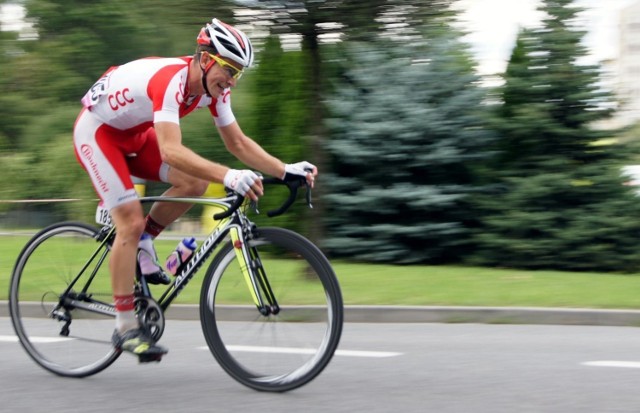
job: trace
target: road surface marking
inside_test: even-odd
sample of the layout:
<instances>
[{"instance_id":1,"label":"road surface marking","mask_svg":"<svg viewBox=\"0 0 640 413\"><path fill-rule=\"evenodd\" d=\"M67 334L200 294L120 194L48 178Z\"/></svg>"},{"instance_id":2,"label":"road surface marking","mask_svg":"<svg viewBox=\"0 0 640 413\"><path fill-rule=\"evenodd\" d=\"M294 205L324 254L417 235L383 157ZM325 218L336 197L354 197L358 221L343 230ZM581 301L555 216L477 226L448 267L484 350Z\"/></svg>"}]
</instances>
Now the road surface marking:
<instances>
[{"instance_id":1,"label":"road surface marking","mask_svg":"<svg viewBox=\"0 0 640 413\"><path fill-rule=\"evenodd\" d=\"M58 337L31 337L30 340L33 343L54 343L63 341L72 340L72 338ZM0 342L18 342L17 336L0 335Z\"/></svg>"},{"instance_id":2,"label":"road surface marking","mask_svg":"<svg viewBox=\"0 0 640 413\"><path fill-rule=\"evenodd\" d=\"M592 361L588 362L581 363L586 366L599 367L606 367L629 368L640 368L640 362L624 361Z\"/></svg>"},{"instance_id":3,"label":"road surface marking","mask_svg":"<svg viewBox=\"0 0 640 413\"><path fill-rule=\"evenodd\" d=\"M316 350L314 349L298 348L276 347L231 345L229 345L227 349L233 352L277 353L282 354L315 354ZM357 357L382 358L401 356L403 353L395 352L367 351L346 350L336 350L334 355L338 356ZM199 349L208 350L208 347L199 347Z\"/></svg>"},{"instance_id":4,"label":"road surface marking","mask_svg":"<svg viewBox=\"0 0 640 413\"><path fill-rule=\"evenodd\" d=\"M316 349L280 347L251 346L232 345L227 347L229 351L244 352L290 354L301 354L312 355L316 353ZM335 350L337 351L333 354L337 356L354 357L377 358L384 358L401 356L404 353L394 352L372 351L346 350ZM54 337L31 337L31 343L53 343L70 340L74 340L72 338ZM0 342L18 342L17 336L0 335ZM208 350L208 347L198 347L203 350Z\"/></svg>"}]
</instances>

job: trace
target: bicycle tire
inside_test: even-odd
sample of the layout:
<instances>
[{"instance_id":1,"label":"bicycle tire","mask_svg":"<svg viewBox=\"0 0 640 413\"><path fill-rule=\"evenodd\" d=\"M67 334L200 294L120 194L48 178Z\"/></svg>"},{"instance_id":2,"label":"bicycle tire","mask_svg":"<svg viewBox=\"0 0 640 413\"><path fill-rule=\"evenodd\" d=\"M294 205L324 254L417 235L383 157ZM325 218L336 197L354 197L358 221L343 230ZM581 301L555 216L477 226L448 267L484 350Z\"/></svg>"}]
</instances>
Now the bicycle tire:
<instances>
[{"instance_id":1,"label":"bicycle tire","mask_svg":"<svg viewBox=\"0 0 640 413\"><path fill-rule=\"evenodd\" d=\"M19 255L11 276L9 295L10 318L20 343L35 362L52 373L67 377L84 377L100 372L113 363L121 353L112 347L111 336L114 326L113 315L104 315L70 306L56 310L59 318L52 315L72 279L79 274L91 252L96 251L99 245L95 238L97 229L81 222L64 222L52 225L42 230L30 239ZM83 279L95 269L97 273L85 294L93 299L103 297L111 304L111 291L107 260L108 248L102 247L102 260L94 259L84 272L76 288L84 285ZM69 317L71 321L68 325L60 316ZM100 301L92 301L93 305L100 306Z\"/></svg>"},{"instance_id":2,"label":"bicycle tire","mask_svg":"<svg viewBox=\"0 0 640 413\"><path fill-rule=\"evenodd\" d=\"M282 392L297 388L309 382L322 372L329 363L339 343L343 321L343 301L337 278L328 260L317 247L301 235L282 228L265 228L258 230L258 236L248 243L258 249L261 263L280 307L278 315L262 315L255 305L235 254L233 243L229 242L223 245L208 268L201 292L200 307L202 328L209 348L217 362L229 375L242 384L259 391Z\"/></svg>"}]
</instances>

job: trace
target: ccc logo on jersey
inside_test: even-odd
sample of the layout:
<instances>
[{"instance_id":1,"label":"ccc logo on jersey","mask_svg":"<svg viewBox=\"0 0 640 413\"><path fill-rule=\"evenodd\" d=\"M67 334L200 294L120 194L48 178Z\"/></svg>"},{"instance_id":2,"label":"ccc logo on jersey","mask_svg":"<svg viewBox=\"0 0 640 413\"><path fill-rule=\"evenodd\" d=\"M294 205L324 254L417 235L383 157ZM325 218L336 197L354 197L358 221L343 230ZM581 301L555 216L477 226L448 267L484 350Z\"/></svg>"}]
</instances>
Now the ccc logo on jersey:
<instances>
[{"instance_id":1,"label":"ccc logo on jersey","mask_svg":"<svg viewBox=\"0 0 640 413\"><path fill-rule=\"evenodd\" d=\"M130 97L130 92L129 88L125 88L115 93L108 96L108 103L112 110L116 111L121 107L125 107L126 105L134 103L134 99Z\"/></svg>"}]
</instances>

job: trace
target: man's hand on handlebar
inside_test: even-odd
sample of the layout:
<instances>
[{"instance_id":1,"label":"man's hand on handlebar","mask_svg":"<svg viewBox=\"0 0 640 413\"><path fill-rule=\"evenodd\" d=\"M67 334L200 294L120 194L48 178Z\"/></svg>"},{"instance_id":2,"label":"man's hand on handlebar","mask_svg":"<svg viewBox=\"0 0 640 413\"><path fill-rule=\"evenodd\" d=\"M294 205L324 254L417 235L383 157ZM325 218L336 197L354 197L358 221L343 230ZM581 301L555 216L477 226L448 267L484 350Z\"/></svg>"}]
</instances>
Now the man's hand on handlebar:
<instances>
[{"instance_id":1,"label":"man's hand on handlebar","mask_svg":"<svg viewBox=\"0 0 640 413\"><path fill-rule=\"evenodd\" d=\"M313 178L315 171L317 174L317 168L312 171L307 172L307 176L300 174L286 173L282 179L271 177L264 178L258 174L247 170L230 170L224 180L225 186L230 189L239 194L226 211L218 213L213 216L216 221L228 217L236 211L243 203L245 197L249 197L252 201L252 205L263 193L263 185L283 185L287 187L289 191L289 196L279 208L267 212L267 216L272 217L280 215L286 212L296 199L299 187L306 187L306 200L309 207L313 208L311 201L311 191L313 180L309 184L309 177ZM259 184L259 189L252 186L248 186L252 181L254 185ZM253 207L257 210L257 203ZM231 186L235 183L235 188ZM244 189L244 193L240 192Z\"/></svg>"},{"instance_id":2,"label":"man's hand on handlebar","mask_svg":"<svg viewBox=\"0 0 640 413\"><path fill-rule=\"evenodd\" d=\"M251 170L240 170L230 169L226 174L223 182L226 187L238 193L243 196L255 201L264 194L264 191L261 177Z\"/></svg>"},{"instance_id":3,"label":"man's hand on handlebar","mask_svg":"<svg viewBox=\"0 0 640 413\"><path fill-rule=\"evenodd\" d=\"M287 181L288 176L302 176L306 178L308 184L312 189L314 186L315 178L318 173L317 167L314 165L306 161L302 161L297 163L285 165L285 175L281 178L283 181Z\"/></svg>"}]
</instances>

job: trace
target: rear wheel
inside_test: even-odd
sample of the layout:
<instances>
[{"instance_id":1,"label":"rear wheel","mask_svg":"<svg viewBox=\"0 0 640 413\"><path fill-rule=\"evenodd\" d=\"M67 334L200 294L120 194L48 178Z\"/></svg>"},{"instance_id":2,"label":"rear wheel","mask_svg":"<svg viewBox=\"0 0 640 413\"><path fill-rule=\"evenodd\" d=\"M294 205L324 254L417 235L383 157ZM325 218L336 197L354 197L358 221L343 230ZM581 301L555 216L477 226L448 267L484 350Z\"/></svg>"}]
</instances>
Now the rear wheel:
<instances>
[{"instance_id":1,"label":"rear wheel","mask_svg":"<svg viewBox=\"0 0 640 413\"><path fill-rule=\"evenodd\" d=\"M19 341L33 360L46 369L61 376L82 377L100 372L114 362L120 353L112 347L111 338L114 327L114 310L111 304L111 290L107 259L109 248L106 243L101 246L96 240L97 231L94 227L81 223L68 222L51 225L41 231L32 238L20 253L11 278L9 297L10 316Z\"/></svg>"},{"instance_id":2,"label":"rear wheel","mask_svg":"<svg viewBox=\"0 0 640 413\"><path fill-rule=\"evenodd\" d=\"M208 269L201 293L201 322L209 348L221 367L240 383L257 390L283 392L302 386L317 376L329 363L338 345L342 330L343 308L341 292L331 265L321 251L305 238L293 232L278 228L260 229L257 237L249 242L252 252L252 266L262 266L267 280L278 307L277 313L264 314L256 307L244 273L231 242L223 246Z\"/></svg>"}]
</instances>

